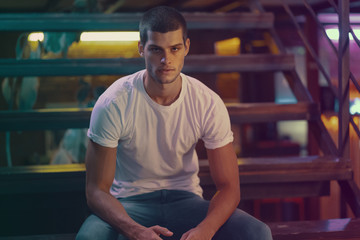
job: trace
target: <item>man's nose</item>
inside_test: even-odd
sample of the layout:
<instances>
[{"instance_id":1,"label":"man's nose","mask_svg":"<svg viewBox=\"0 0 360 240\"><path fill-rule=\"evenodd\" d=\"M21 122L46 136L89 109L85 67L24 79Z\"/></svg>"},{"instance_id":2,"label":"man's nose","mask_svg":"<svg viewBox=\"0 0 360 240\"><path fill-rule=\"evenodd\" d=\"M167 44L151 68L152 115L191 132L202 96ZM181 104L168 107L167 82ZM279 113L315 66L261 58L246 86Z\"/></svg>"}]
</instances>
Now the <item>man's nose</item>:
<instances>
[{"instance_id":1,"label":"man's nose","mask_svg":"<svg viewBox=\"0 0 360 240\"><path fill-rule=\"evenodd\" d=\"M161 63L164 64L170 64L171 62L170 58L170 54L168 53L164 53L164 54L161 59Z\"/></svg>"}]
</instances>

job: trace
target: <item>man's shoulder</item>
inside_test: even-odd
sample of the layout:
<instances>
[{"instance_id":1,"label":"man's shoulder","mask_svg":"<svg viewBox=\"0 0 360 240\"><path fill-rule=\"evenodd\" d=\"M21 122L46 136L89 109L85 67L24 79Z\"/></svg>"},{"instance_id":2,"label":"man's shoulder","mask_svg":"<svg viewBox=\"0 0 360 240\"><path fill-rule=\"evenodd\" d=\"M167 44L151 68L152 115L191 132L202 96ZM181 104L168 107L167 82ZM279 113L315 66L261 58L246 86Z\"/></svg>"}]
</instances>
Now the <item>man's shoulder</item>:
<instances>
[{"instance_id":1,"label":"man's shoulder","mask_svg":"<svg viewBox=\"0 0 360 240\"><path fill-rule=\"evenodd\" d=\"M108 104L119 101L123 101L122 102L126 99L128 99L129 95L134 93L134 91L137 91L138 87L138 82L141 77L142 77L143 71L140 71L133 74L122 77L118 79L108 87L104 93L100 96L99 100L100 100L107 103Z\"/></svg>"},{"instance_id":2,"label":"man's shoulder","mask_svg":"<svg viewBox=\"0 0 360 240\"><path fill-rule=\"evenodd\" d=\"M199 99L206 99L208 100L213 99L217 99L219 98L218 94L207 86L206 84L199 80L193 77L183 74L183 76L185 76L187 80L187 87L190 94L191 95L195 96Z\"/></svg>"}]
</instances>

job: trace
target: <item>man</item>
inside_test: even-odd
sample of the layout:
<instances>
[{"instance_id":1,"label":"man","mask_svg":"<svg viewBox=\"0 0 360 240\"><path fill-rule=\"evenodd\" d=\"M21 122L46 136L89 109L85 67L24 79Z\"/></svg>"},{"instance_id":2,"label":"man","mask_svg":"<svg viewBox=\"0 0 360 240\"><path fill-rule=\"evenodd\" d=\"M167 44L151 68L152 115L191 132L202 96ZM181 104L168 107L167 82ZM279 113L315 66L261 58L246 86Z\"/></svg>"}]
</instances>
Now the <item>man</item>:
<instances>
[{"instance_id":1,"label":"man","mask_svg":"<svg viewBox=\"0 0 360 240\"><path fill-rule=\"evenodd\" d=\"M145 59L146 69L120 79L110 86L98 100L92 113L88 135L91 140L87 151L86 162L87 171L86 192L88 204L93 213L84 223L78 234L77 239L104 239L157 240L163 239L194 240L271 239L269 227L237 208L240 199L239 180L237 162L232 143L233 139L228 113L221 99L213 92L197 80L181 73L185 56L189 53L190 41L187 37L186 23L182 15L173 8L165 7L156 7L145 13L140 23L140 41L138 45L139 53ZM204 141L208 156L211 174L218 191L210 202L203 199L198 176L198 160L195 150L195 145L200 138Z\"/></svg>"}]
</instances>

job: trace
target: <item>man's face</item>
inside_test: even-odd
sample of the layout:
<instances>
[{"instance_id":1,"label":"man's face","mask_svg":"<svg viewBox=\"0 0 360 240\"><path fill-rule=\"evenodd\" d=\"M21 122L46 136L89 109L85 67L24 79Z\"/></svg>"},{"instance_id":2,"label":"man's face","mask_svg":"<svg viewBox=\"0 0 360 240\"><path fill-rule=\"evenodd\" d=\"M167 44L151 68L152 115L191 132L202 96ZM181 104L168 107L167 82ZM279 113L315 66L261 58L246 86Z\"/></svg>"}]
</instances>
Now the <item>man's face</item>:
<instances>
[{"instance_id":1,"label":"man's face","mask_svg":"<svg viewBox=\"0 0 360 240\"><path fill-rule=\"evenodd\" d=\"M147 32L148 36L148 39L144 47L140 42L139 45L139 52L145 59L146 68L148 73L148 76L158 84L167 84L175 82L178 79L180 79L180 73L183 67L184 63L184 57L188 54L190 42L188 38L184 44L183 37L183 33L181 29L164 33L149 31Z\"/></svg>"}]
</instances>

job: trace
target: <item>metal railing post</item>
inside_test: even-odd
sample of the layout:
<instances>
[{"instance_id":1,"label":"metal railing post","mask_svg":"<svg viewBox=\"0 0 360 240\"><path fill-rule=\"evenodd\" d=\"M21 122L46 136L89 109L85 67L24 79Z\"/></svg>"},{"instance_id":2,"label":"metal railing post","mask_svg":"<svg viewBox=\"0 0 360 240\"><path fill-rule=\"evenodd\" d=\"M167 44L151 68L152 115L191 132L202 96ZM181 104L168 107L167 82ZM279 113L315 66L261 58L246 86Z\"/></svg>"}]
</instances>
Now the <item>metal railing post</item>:
<instances>
[{"instance_id":1,"label":"metal railing post","mask_svg":"<svg viewBox=\"0 0 360 240\"><path fill-rule=\"evenodd\" d=\"M349 68L350 64L349 41L349 30L350 26L349 15L349 0L341 0L338 2L339 10L339 39L338 62L338 82L339 117L339 131L338 135L339 149L339 157L348 160L350 159L349 127L350 120L349 105L349 86L350 70Z\"/></svg>"}]
</instances>

